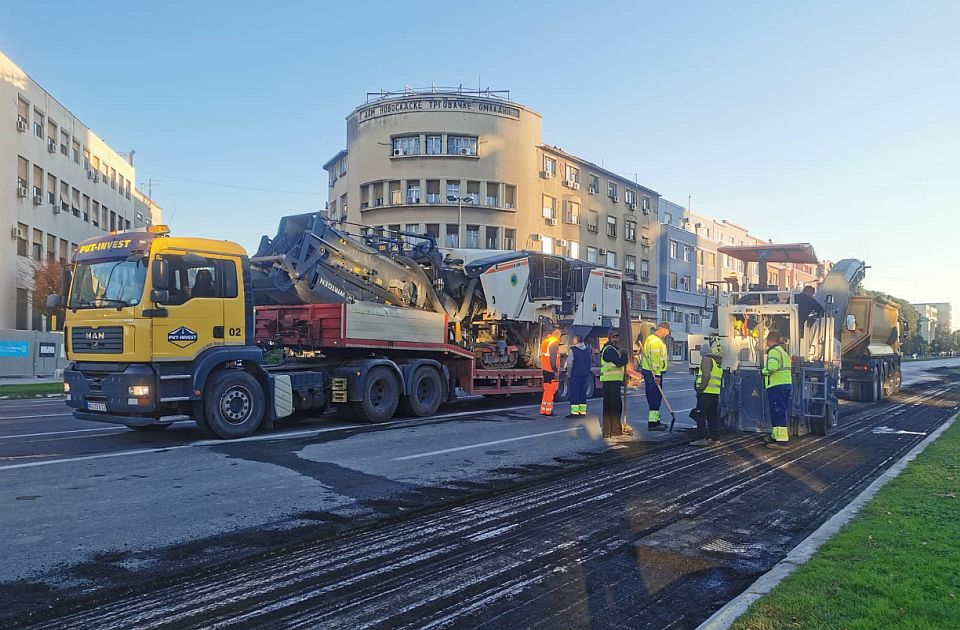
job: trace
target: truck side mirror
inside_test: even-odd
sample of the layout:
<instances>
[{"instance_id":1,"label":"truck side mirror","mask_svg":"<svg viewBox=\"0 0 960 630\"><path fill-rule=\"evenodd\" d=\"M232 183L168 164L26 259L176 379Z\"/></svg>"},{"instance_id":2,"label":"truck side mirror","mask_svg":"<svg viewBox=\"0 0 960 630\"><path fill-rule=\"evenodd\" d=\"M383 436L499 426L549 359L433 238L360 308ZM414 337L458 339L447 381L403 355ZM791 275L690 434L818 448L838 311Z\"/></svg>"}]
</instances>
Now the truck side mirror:
<instances>
[{"instance_id":1,"label":"truck side mirror","mask_svg":"<svg viewBox=\"0 0 960 630\"><path fill-rule=\"evenodd\" d=\"M63 300L61 294L49 294L46 299L46 307L51 310L56 309L61 307Z\"/></svg>"},{"instance_id":2,"label":"truck side mirror","mask_svg":"<svg viewBox=\"0 0 960 630\"><path fill-rule=\"evenodd\" d=\"M165 289L152 289L150 293L150 300L156 304L164 304L169 303L170 297L169 291Z\"/></svg>"},{"instance_id":3,"label":"truck side mirror","mask_svg":"<svg viewBox=\"0 0 960 630\"><path fill-rule=\"evenodd\" d=\"M856 325L856 319L854 314L848 314L846 318L846 327L848 331L852 332L856 331L857 326Z\"/></svg>"},{"instance_id":4,"label":"truck side mirror","mask_svg":"<svg viewBox=\"0 0 960 630\"><path fill-rule=\"evenodd\" d=\"M169 289L170 271L169 262L164 258L158 257L153 260L152 267L152 284L154 290L165 290Z\"/></svg>"}]
</instances>

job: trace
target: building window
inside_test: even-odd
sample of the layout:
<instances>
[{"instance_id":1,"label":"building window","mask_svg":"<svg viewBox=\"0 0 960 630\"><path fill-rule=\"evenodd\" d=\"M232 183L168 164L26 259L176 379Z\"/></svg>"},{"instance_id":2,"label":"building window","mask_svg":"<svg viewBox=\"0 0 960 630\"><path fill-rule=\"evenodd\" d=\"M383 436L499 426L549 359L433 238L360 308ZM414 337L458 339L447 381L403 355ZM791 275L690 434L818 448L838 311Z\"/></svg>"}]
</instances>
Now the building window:
<instances>
[{"instance_id":1,"label":"building window","mask_svg":"<svg viewBox=\"0 0 960 630\"><path fill-rule=\"evenodd\" d=\"M504 237L503 248L507 250L514 250L516 247L516 230L512 228L504 228Z\"/></svg>"},{"instance_id":2,"label":"building window","mask_svg":"<svg viewBox=\"0 0 960 630\"><path fill-rule=\"evenodd\" d=\"M69 156L69 152L70 136L66 131L61 130L61 134L60 151L64 156Z\"/></svg>"},{"instance_id":3,"label":"building window","mask_svg":"<svg viewBox=\"0 0 960 630\"><path fill-rule=\"evenodd\" d=\"M580 223L580 203L569 199L566 203L565 223L579 225Z\"/></svg>"},{"instance_id":4,"label":"building window","mask_svg":"<svg viewBox=\"0 0 960 630\"><path fill-rule=\"evenodd\" d=\"M34 129L34 135L39 138L43 139L44 125L44 114L38 110L34 109L34 121L33 125Z\"/></svg>"},{"instance_id":5,"label":"building window","mask_svg":"<svg viewBox=\"0 0 960 630\"><path fill-rule=\"evenodd\" d=\"M542 253L549 254L554 254L554 249L553 245L554 243L553 238L549 236L542 236L541 245L541 249Z\"/></svg>"},{"instance_id":6,"label":"building window","mask_svg":"<svg viewBox=\"0 0 960 630\"><path fill-rule=\"evenodd\" d=\"M18 155L18 169L17 176L18 194L27 195L28 181L30 168L28 159Z\"/></svg>"},{"instance_id":7,"label":"building window","mask_svg":"<svg viewBox=\"0 0 960 630\"><path fill-rule=\"evenodd\" d=\"M678 274L675 272L669 272L669 289L677 290L679 285L678 280Z\"/></svg>"},{"instance_id":8,"label":"building window","mask_svg":"<svg viewBox=\"0 0 960 630\"><path fill-rule=\"evenodd\" d=\"M348 209L347 198L347 193L343 193L340 198L340 204L341 212L345 217Z\"/></svg>"},{"instance_id":9,"label":"building window","mask_svg":"<svg viewBox=\"0 0 960 630\"><path fill-rule=\"evenodd\" d=\"M689 275L685 275L680 277L680 290L690 292L691 290L691 279Z\"/></svg>"},{"instance_id":10,"label":"building window","mask_svg":"<svg viewBox=\"0 0 960 630\"><path fill-rule=\"evenodd\" d=\"M613 268L617 268L617 257L616 252L611 251L607 251L606 256L606 266Z\"/></svg>"},{"instance_id":11,"label":"building window","mask_svg":"<svg viewBox=\"0 0 960 630\"><path fill-rule=\"evenodd\" d=\"M488 207L499 207L499 183L493 182L488 182L486 185L486 189L485 202Z\"/></svg>"},{"instance_id":12,"label":"building window","mask_svg":"<svg viewBox=\"0 0 960 630\"><path fill-rule=\"evenodd\" d=\"M471 249L480 249L480 225L466 225L466 234L465 247Z\"/></svg>"},{"instance_id":13,"label":"building window","mask_svg":"<svg viewBox=\"0 0 960 630\"><path fill-rule=\"evenodd\" d=\"M607 225L606 230L607 236L616 238L617 234L617 221L616 217L608 215L607 218Z\"/></svg>"},{"instance_id":14,"label":"building window","mask_svg":"<svg viewBox=\"0 0 960 630\"><path fill-rule=\"evenodd\" d=\"M34 228L33 232L32 255L33 260L37 261L41 261L43 256L43 231Z\"/></svg>"},{"instance_id":15,"label":"building window","mask_svg":"<svg viewBox=\"0 0 960 630\"><path fill-rule=\"evenodd\" d=\"M465 198L465 202L476 205L480 205L480 189L481 183L478 181L467 181L467 186Z\"/></svg>"},{"instance_id":16,"label":"building window","mask_svg":"<svg viewBox=\"0 0 960 630\"><path fill-rule=\"evenodd\" d=\"M701 317L699 314L695 313L691 313L690 316L690 324L694 326L700 326L701 324Z\"/></svg>"},{"instance_id":17,"label":"building window","mask_svg":"<svg viewBox=\"0 0 960 630\"><path fill-rule=\"evenodd\" d=\"M447 151L448 155L458 155L477 156L477 137L465 136L451 136L447 137Z\"/></svg>"},{"instance_id":18,"label":"building window","mask_svg":"<svg viewBox=\"0 0 960 630\"><path fill-rule=\"evenodd\" d=\"M504 184L504 194L503 207L506 209L511 209L515 208L516 204L516 186L507 184Z\"/></svg>"},{"instance_id":19,"label":"building window","mask_svg":"<svg viewBox=\"0 0 960 630\"><path fill-rule=\"evenodd\" d=\"M684 245L683 250L683 260L686 262L692 262L692 247Z\"/></svg>"},{"instance_id":20,"label":"building window","mask_svg":"<svg viewBox=\"0 0 960 630\"><path fill-rule=\"evenodd\" d=\"M459 247L459 224L445 224L445 243L446 247L452 247L454 248Z\"/></svg>"},{"instance_id":21,"label":"building window","mask_svg":"<svg viewBox=\"0 0 960 630\"><path fill-rule=\"evenodd\" d=\"M640 292L640 310L649 310L649 298L647 292Z\"/></svg>"},{"instance_id":22,"label":"building window","mask_svg":"<svg viewBox=\"0 0 960 630\"><path fill-rule=\"evenodd\" d=\"M672 259L679 260L679 242L671 240L669 245L670 249L670 258Z\"/></svg>"},{"instance_id":23,"label":"building window","mask_svg":"<svg viewBox=\"0 0 960 630\"><path fill-rule=\"evenodd\" d=\"M631 206L635 206L636 202L636 191L625 187L624 192L624 199L625 203Z\"/></svg>"},{"instance_id":24,"label":"building window","mask_svg":"<svg viewBox=\"0 0 960 630\"><path fill-rule=\"evenodd\" d=\"M440 155L442 152L442 135L427 135L425 139L426 143L426 155Z\"/></svg>"},{"instance_id":25,"label":"building window","mask_svg":"<svg viewBox=\"0 0 960 630\"><path fill-rule=\"evenodd\" d=\"M543 170L547 175L549 177L555 177L557 170L557 164L556 160L550 157L545 155L543 158Z\"/></svg>"},{"instance_id":26,"label":"building window","mask_svg":"<svg viewBox=\"0 0 960 630\"><path fill-rule=\"evenodd\" d=\"M565 182L568 184L580 184L580 169L567 163L565 166Z\"/></svg>"},{"instance_id":27,"label":"building window","mask_svg":"<svg viewBox=\"0 0 960 630\"><path fill-rule=\"evenodd\" d=\"M406 196L408 204L420 204L420 183L418 179L413 181L407 181L407 187Z\"/></svg>"},{"instance_id":28,"label":"building window","mask_svg":"<svg viewBox=\"0 0 960 630\"><path fill-rule=\"evenodd\" d=\"M568 256L576 259L580 258L580 245L578 241L572 240L568 242Z\"/></svg>"},{"instance_id":29,"label":"building window","mask_svg":"<svg viewBox=\"0 0 960 630\"><path fill-rule=\"evenodd\" d=\"M425 226L424 234L429 237L439 242L440 234L440 224L432 223L426 223Z\"/></svg>"},{"instance_id":30,"label":"building window","mask_svg":"<svg viewBox=\"0 0 960 630\"><path fill-rule=\"evenodd\" d=\"M608 181L608 187L607 194L609 198L616 202L618 199L618 187L616 183L612 181Z\"/></svg>"},{"instance_id":31,"label":"building window","mask_svg":"<svg viewBox=\"0 0 960 630\"><path fill-rule=\"evenodd\" d=\"M588 232L597 233L599 224L599 216L597 211L593 210L589 210L588 215L587 228Z\"/></svg>"},{"instance_id":32,"label":"building window","mask_svg":"<svg viewBox=\"0 0 960 630\"><path fill-rule=\"evenodd\" d=\"M410 155L420 155L420 138L418 134L414 136L406 136L393 138L393 155L397 156Z\"/></svg>"},{"instance_id":33,"label":"building window","mask_svg":"<svg viewBox=\"0 0 960 630\"><path fill-rule=\"evenodd\" d=\"M437 204L441 203L441 197L440 190L441 184L440 180L426 180L426 199L428 204Z\"/></svg>"},{"instance_id":34,"label":"building window","mask_svg":"<svg viewBox=\"0 0 960 630\"><path fill-rule=\"evenodd\" d=\"M80 164L80 155L81 157L80 148L80 143L75 139L73 139L72 144L72 159L76 164Z\"/></svg>"},{"instance_id":35,"label":"building window","mask_svg":"<svg viewBox=\"0 0 960 630\"><path fill-rule=\"evenodd\" d=\"M40 197L42 202L43 193L44 175L44 170L35 164L33 168L33 197Z\"/></svg>"},{"instance_id":36,"label":"building window","mask_svg":"<svg viewBox=\"0 0 960 630\"><path fill-rule=\"evenodd\" d=\"M420 232L420 227L419 223L409 224L409 223L404 225L404 231L408 233L419 234Z\"/></svg>"},{"instance_id":37,"label":"building window","mask_svg":"<svg viewBox=\"0 0 960 630\"><path fill-rule=\"evenodd\" d=\"M556 200L554 197L547 195L542 195L542 214L545 219L552 220L556 220Z\"/></svg>"},{"instance_id":38,"label":"building window","mask_svg":"<svg viewBox=\"0 0 960 630\"><path fill-rule=\"evenodd\" d=\"M628 275L635 277L636 275L636 256L632 255L626 255L625 257L624 272Z\"/></svg>"},{"instance_id":39,"label":"building window","mask_svg":"<svg viewBox=\"0 0 960 630\"><path fill-rule=\"evenodd\" d=\"M643 281L648 281L650 274L650 264L649 260L645 259L641 259L640 274L640 279Z\"/></svg>"},{"instance_id":40,"label":"building window","mask_svg":"<svg viewBox=\"0 0 960 630\"><path fill-rule=\"evenodd\" d=\"M448 180L446 186L446 202L455 204L459 203L460 191L460 181L452 181Z\"/></svg>"},{"instance_id":41,"label":"building window","mask_svg":"<svg viewBox=\"0 0 960 630\"><path fill-rule=\"evenodd\" d=\"M485 249L498 249L499 245L499 228L490 226L485 227Z\"/></svg>"},{"instance_id":42,"label":"building window","mask_svg":"<svg viewBox=\"0 0 960 630\"><path fill-rule=\"evenodd\" d=\"M28 230L28 225L21 223L16 224L18 228L17 237L17 254L22 257L26 257L28 254L28 242L27 238Z\"/></svg>"},{"instance_id":43,"label":"building window","mask_svg":"<svg viewBox=\"0 0 960 630\"><path fill-rule=\"evenodd\" d=\"M588 246L587 249L587 259L586 257L587 262L598 263L598 250L596 247Z\"/></svg>"},{"instance_id":44,"label":"building window","mask_svg":"<svg viewBox=\"0 0 960 630\"><path fill-rule=\"evenodd\" d=\"M674 323L683 323L683 313L679 311L675 311L677 312L674 312ZM679 354L676 352L675 350L675 354Z\"/></svg>"},{"instance_id":45,"label":"building window","mask_svg":"<svg viewBox=\"0 0 960 630\"><path fill-rule=\"evenodd\" d=\"M664 213L664 218L663 223L667 224L671 224L672 220L672 213L666 212L668 213Z\"/></svg>"},{"instance_id":46,"label":"building window","mask_svg":"<svg viewBox=\"0 0 960 630\"><path fill-rule=\"evenodd\" d=\"M625 240L632 242L636 242L636 223L633 221L625 221L625 227L624 234Z\"/></svg>"}]
</instances>

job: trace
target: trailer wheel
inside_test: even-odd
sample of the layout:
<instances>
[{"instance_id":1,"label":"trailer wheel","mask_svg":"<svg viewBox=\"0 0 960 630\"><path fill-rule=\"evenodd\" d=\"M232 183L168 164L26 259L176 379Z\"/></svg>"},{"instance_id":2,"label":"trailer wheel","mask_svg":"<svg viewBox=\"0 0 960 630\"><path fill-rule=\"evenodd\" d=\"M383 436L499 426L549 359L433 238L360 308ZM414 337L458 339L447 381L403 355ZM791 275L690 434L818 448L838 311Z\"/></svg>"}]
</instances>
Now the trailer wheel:
<instances>
[{"instance_id":1,"label":"trailer wheel","mask_svg":"<svg viewBox=\"0 0 960 630\"><path fill-rule=\"evenodd\" d=\"M411 395L400 397L399 408L402 414L408 416L425 417L433 415L437 410L443 400L443 381L435 369L426 366L422 366L414 372L411 381Z\"/></svg>"},{"instance_id":2,"label":"trailer wheel","mask_svg":"<svg viewBox=\"0 0 960 630\"><path fill-rule=\"evenodd\" d=\"M880 400L882 389L880 376L878 370L874 370L872 382L861 382L860 387L861 394L860 399L861 401L870 402L876 402Z\"/></svg>"},{"instance_id":3,"label":"trailer wheel","mask_svg":"<svg viewBox=\"0 0 960 630\"><path fill-rule=\"evenodd\" d=\"M392 417L397 408L400 398L400 383L395 373L385 366L378 366L371 369L367 375L361 391L362 400L357 402L351 402L349 406L351 414L358 420L374 423L387 421Z\"/></svg>"},{"instance_id":4,"label":"trailer wheel","mask_svg":"<svg viewBox=\"0 0 960 630\"><path fill-rule=\"evenodd\" d=\"M811 418L811 430L814 435L820 436L824 436L828 435L836 424L836 408L827 404L824 417L820 418Z\"/></svg>"},{"instance_id":5,"label":"trailer wheel","mask_svg":"<svg viewBox=\"0 0 960 630\"><path fill-rule=\"evenodd\" d=\"M263 418L265 406L265 395L258 381L249 373L238 370L226 370L215 374L209 383L204 403L204 418L207 429L217 437L224 439L240 438L252 434L260 425Z\"/></svg>"}]
</instances>

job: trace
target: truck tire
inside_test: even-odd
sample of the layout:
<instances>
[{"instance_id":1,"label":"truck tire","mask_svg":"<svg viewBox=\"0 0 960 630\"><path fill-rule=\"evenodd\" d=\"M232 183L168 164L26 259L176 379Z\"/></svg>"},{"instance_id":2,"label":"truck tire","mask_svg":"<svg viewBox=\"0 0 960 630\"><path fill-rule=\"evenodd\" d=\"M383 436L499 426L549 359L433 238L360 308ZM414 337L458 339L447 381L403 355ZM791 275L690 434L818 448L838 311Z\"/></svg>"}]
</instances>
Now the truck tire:
<instances>
[{"instance_id":1,"label":"truck tire","mask_svg":"<svg viewBox=\"0 0 960 630\"><path fill-rule=\"evenodd\" d=\"M900 391L902 379L902 375L899 368L894 368L884 381L883 386L883 390L884 396L888 397L894 395Z\"/></svg>"},{"instance_id":2,"label":"truck tire","mask_svg":"<svg viewBox=\"0 0 960 630\"><path fill-rule=\"evenodd\" d=\"M871 382L861 382L860 387L861 397L860 395L860 400L866 402L876 402L880 400L881 392L881 384L879 372L880 371L876 370L873 373L873 378Z\"/></svg>"},{"instance_id":3,"label":"truck tire","mask_svg":"<svg viewBox=\"0 0 960 630\"><path fill-rule=\"evenodd\" d=\"M570 395L570 381L566 374L560 374L558 389L554 397L555 402L568 402Z\"/></svg>"},{"instance_id":4,"label":"truck tire","mask_svg":"<svg viewBox=\"0 0 960 630\"><path fill-rule=\"evenodd\" d=\"M368 373L361 389L362 400L349 403L350 414L358 420L373 423L385 422L393 416L398 406L400 399L400 383L395 373L387 367L381 365L371 369Z\"/></svg>"},{"instance_id":5,"label":"truck tire","mask_svg":"<svg viewBox=\"0 0 960 630\"><path fill-rule=\"evenodd\" d=\"M239 370L225 370L215 374L208 383L204 399L204 417L206 428L215 436L222 439L232 439L249 436L259 428L263 418L265 407L265 394L259 382L249 373Z\"/></svg>"},{"instance_id":6,"label":"truck tire","mask_svg":"<svg viewBox=\"0 0 960 630\"><path fill-rule=\"evenodd\" d=\"M444 398L443 385L443 380L434 368L426 366L422 366L415 370L411 379L411 394L400 398L399 407L401 414L406 416L425 417L433 415L438 409Z\"/></svg>"},{"instance_id":7,"label":"truck tire","mask_svg":"<svg viewBox=\"0 0 960 630\"><path fill-rule=\"evenodd\" d=\"M589 399L597 397L599 394L598 390L596 386L596 378L587 378L587 385L586 398Z\"/></svg>"}]
</instances>

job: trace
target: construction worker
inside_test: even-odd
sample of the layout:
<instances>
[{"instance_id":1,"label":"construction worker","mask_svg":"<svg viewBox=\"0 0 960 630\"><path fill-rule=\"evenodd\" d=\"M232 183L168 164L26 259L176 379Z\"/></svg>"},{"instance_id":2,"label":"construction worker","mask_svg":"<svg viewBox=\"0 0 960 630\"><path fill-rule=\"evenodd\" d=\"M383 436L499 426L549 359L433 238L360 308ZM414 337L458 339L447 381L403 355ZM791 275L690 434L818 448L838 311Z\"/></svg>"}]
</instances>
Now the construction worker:
<instances>
[{"instance_id":1,"label":"construction worker","mask_svg":"<svg viewBox=\"0 0 960 630\"><path fill-rule=\"evenodd\" d=\"M761 372L764 377L766 390L770 408L772 429L767 441L771 445L785 445L788 440L788 428L787 415L792 388L792 368L791 359L788 353L781 344L781 334L776 331L770 331L766 338L767 353L765 365Z\"/></svg>"},{"instance_id":2,"label":"construction worker","mask_svg":"<svg viewBox=\"0 0 960 630\"><path fill-rule=\"evenodd\" d=\"M670 334L670 326L668 322L662 320L658 325L655 331L646 338L643 345L643 353L641 363L641 372L643 376L646 397L649 409L648 414L648 431L662 431L667 429L661 422L660 409L662 401L662 375L668 368L667 347L662 339Z\"/></svg>"},{"instance_id":3,"label":"construction worker","mask_svg":"<svg viewBox=\"0 0 960 630\"><path fill-rule=\"evenodd\" d=\"M559 343L562 333L559 328L554 328L548 337L542 341L540 349L541 365L543 376L543 391L540 409L540 415L547 416L553 416L554 398L559 385L560 366L559 351Z\"/></svg>"},{"instance_id":4,"label":"construction worker","mask_svg":"<svg viewBox=\"0 0 960 630\"><path fill-rule=\"evenodd\" d=\"M600 378L602 390L602 433L604 438L618 437L622 435L621 417L623 412L622 387L624 382L625 368L628 361L628 353L619 349L619 331L611 330L601 351L600 360Z\"/></svg>"},{"instance_id":5,"label":"construction worker","mask_svg":"<svg viewBox=\"0 0 960 630\"><path fill-rule=\"evenodd\" d=\"M570 412L567 418L576 418L585 417L587 412L586 397L588 378L594 378L591 370L592 360L592 352L583 342L581 336L573 335L567 357L566 371L568 375L570 391Z\"/></svg>"},{"instance_id":6,"label":"construction worker","mask_svg":"<svg viewBox=\"0 0 960 630\"><path fill-rule=\"evenodd\" d=\"M690 443L695 446L707 446L716 442L719 437L719 417L718 412L719 398L722 376L722 348L717 338L710 340L709 344L705 343L701 345L701 360L695 383L695 389L697 397L697 406L695 412L699 440Z\"/></svg>"}]
</instances>

